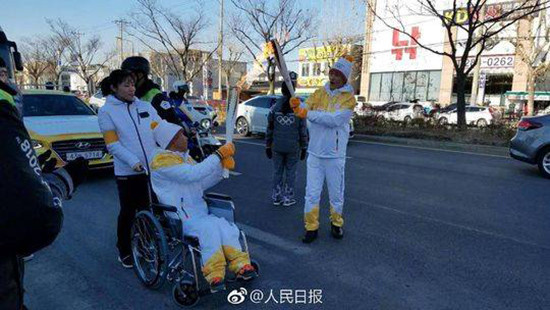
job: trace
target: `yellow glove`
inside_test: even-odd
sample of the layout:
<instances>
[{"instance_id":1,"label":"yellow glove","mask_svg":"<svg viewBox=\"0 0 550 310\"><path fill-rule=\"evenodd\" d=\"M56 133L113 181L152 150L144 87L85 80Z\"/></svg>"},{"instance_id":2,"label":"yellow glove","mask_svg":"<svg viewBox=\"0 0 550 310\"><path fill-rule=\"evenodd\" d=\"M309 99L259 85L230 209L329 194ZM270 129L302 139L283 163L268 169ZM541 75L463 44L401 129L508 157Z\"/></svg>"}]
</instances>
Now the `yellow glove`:
<instances>
[{"instance_id":1,"label":"yellow glove","mask_svg":"<svg viewBox=\"0 0 550 310\"><path fill-rule=\"evenodd\" d=\"M308 116L307 115L308 110L300 107L301 102L299 98L293 97L292 97L289 102L290 105L293 110L294 114L299 118L304 119Z\"/></svg>"},{"instance_id":2,"label":"yellow glove","mask_svg":"<svg viewBox=\"0 0 550 310\"><path fill-rule=\"evenodd\" d=\"M231 143L227 143L220 147L216 152L216 153L222 160L229 157L234 155L235 153L235 146L234 144L230 142Z\"/></svg>"},{"instance_id":3,"label":"yellow glove","mask_svg":"<svg viewBox=\"0 0 550 310\"><path fill-rule=\"evenodd\" d=\"M221 163L223 168L226 169L230 170L234 170L235 168L235 161L233 157L229 157L222 159Z\"/></svg>"},{"instance_id":4,"label":"yellow glove","mask_svg":"<svg viewBox=\"0 0 550 310\"><path fill-rule=\"evenodd\" d=\"M292 109L294 109L298 107L299 107L301 102L299 98L295 97L291 97L289 102Z\"/></svg>"},{"instance_id":5,"label":"yellow glove","mask_svg":"<svg viewBox=\"0 0 550 310\"><path fill-rule=\"evenodd\" d=\"M307 118L307 116L308 110L300 107L296 107L298 108L293 109L294 113L298 118L303 119Z\"/></svg>"}]
</instances>

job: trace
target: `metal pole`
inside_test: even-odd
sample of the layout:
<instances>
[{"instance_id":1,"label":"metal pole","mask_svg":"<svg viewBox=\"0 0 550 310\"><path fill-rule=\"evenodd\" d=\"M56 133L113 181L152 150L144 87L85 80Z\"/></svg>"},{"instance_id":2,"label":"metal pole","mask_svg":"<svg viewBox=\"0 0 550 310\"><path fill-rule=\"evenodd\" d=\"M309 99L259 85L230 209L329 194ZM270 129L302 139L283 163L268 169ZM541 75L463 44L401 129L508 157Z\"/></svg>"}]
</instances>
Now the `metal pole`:
<instances>
[{"instance_id":1,"label":"metal pole","mask_svg":"<svg viewBox=\"0 0 550 310\"><path fill-rule=\"evenodd\" d=\"M224 9L224 0L220 0L220 17L218 45L218 64L219 68L218 77L218 88L219 98L221 101L222 97L222 86L223 60L222 62L223 54L223 31Z\"/></svg>"}]
</instances>

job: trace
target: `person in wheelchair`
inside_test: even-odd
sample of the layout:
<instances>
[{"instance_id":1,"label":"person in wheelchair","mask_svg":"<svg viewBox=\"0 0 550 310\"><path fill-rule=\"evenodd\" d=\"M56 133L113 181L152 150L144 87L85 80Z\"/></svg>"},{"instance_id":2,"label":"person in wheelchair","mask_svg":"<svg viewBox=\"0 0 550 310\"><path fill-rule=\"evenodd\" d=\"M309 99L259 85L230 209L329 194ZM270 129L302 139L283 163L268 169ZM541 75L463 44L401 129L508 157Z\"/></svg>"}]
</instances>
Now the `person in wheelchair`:
<instances>
[{"instance_id":1,"label":"person in wheelchair","mask_svg":"<svg viewBox=\"0 0 550 310\"><path fill-rule=\"evenodd\" d=\"M233 157L236 149L232 143L225 144L214 153L200 163L196 163L189 155L187 151L187 139L181 127L165 122L152 124L154 138L159 146L153 153L151 168L152 187L161 203L177 207L182 222L184 235L197 238L201 249L202 271L213 292L225 289L224 283L226 267L236 275L238 279L249 280L257 276L256 270L251 264L248 253L244 251L239 241L240 231L236 225L216 216L209 214L207 204L203 198L204 191L222 180L223 168L234 170L235 163Z\"/></svg>"}]
</instances>

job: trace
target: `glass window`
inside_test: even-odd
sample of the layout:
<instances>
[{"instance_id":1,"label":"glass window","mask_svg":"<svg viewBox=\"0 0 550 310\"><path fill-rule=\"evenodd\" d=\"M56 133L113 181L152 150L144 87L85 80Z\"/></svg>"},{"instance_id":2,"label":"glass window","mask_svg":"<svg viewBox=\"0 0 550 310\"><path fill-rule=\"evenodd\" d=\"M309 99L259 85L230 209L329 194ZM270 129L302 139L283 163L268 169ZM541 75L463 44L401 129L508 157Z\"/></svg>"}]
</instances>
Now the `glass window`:
<instances>
[{"instance_id":1,"label":"glass window","mask_svg":"<svg viewBox=\"0 0 550 310\"><path fill-rule=\"evenodd\" d=\"M82 101L75 96L63 95L23 95L23 116L45 116L68 115L94 115L95 113Z\"/></svg>"},{"instance_id":2,"label":"glass window","mask_svg":"<svg viewBox=\"0 0 550 310\"><path fill-rule=\"evenodd\" d=\"M392 86L391 96L390 100L393 101L401 101L403 96L403 79L404 75L403 71L398 73L393 73Z\"/></svg>"},{"instance_id":3,"label":"glass window","mask_svg":"<svg viewBox=\"0 0 550 310\"><path fill-rule=\"evenodd\" d=\"M427 100L431 101L432 100L437 101L439 100L439 96L441 79L441 71L431 71L429 75L429 80L427 96Z\"/></svg>"},{"instance_id":4,"label":"glass window","mask_svg":"<svg viewBox=\"0 0 550 310\"><path fill-rule=\"evenodd\" d=\"M406 72L405 74L404 72L403 96L402 100L406 100L407 101L415 99L416 74L418 72Z\"/></svg>"},{"instance_id":5,"label":"glass window","mask_svg":"<svg viewBox=\"0 0 550 310\"><path fill-rule=\"evenodd\" d=\"M301 69L302 69L301 72L301 76L304 77L309 77L309 63L303 63Z\"/></svg>"},{"instance_id":6,"label":"glass window","mask_svg":"<svg viewBox=\"0 0 550 310\"><path fill-rule=\"evenodd\" d=\"M379 101L380 95L380 86L382 74L378 73L372 73L371 76L370 81L369 100L374 101Z\"/></svg>"},{"instance_id":7,"label":"glass window","mask_svg":"<svg viewBox=\"0 0 550 310\"><path fill-rule=\"evenodd\" d=\"M392 73L383 73L382 78L381 84L380 99L382 101L390 101L391 90L392 78Z\"/></svg>"},{"instance_id":8,"label":"glass window","mask_svg":"<svg viewBox=\"0 0 550 310\"><path fill-rule=\"evenodd\" d=\"M321 74L321 64L319 63L314 63L313 66L313 76L320 76Z\"/></svg>"},{"instance_id":9,"label":"glass window","mask_svg":"<svg viewBox=\"0 0 550 310\"><path fill-rule=\"evenodd\" d=\"M429 79L429 71L422 71L417 73L416 84L415 98L413 99L418 99L421 101L426 101L427 95L427 91Z\"/></svg>"}]
</instances>

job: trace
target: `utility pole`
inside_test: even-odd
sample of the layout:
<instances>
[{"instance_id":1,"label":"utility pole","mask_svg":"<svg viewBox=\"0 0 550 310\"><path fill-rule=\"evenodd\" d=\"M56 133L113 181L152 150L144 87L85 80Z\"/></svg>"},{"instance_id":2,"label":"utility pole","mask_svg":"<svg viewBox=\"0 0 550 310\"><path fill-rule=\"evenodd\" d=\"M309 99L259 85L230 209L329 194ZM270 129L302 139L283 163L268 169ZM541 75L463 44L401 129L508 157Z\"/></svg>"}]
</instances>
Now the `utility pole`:
<instances>
[{"instance_id":1,"label":"utility pole","mask_svg":"<svg viewBox=\"0 0 550 310\"><path fill-rule=\"evenodd\" d=\"M221 101L222 97L222 85L223 63L222 59L223 57L223 33L224 11L224 0L220 0L220 21L219 25L218 44L218 79L218 88L219 98ZM229 92L229 89L226 91Z\"/></svg>"},{"instance_id":2,"label":"utility pole","mask_svg":"<svg viewBox=\"0 0 550 310\"><path fill-rule=\"evenodd\" d=\"M124 26L129 23L123 19L118 19L113 22L119 26L119 35L120 36L116 37L118 42L119 40L120 48L120 62L122 63L124 59L124 54L123 49L124 41L123 37L124 31Z\"/></svg>"}]
</instances>

